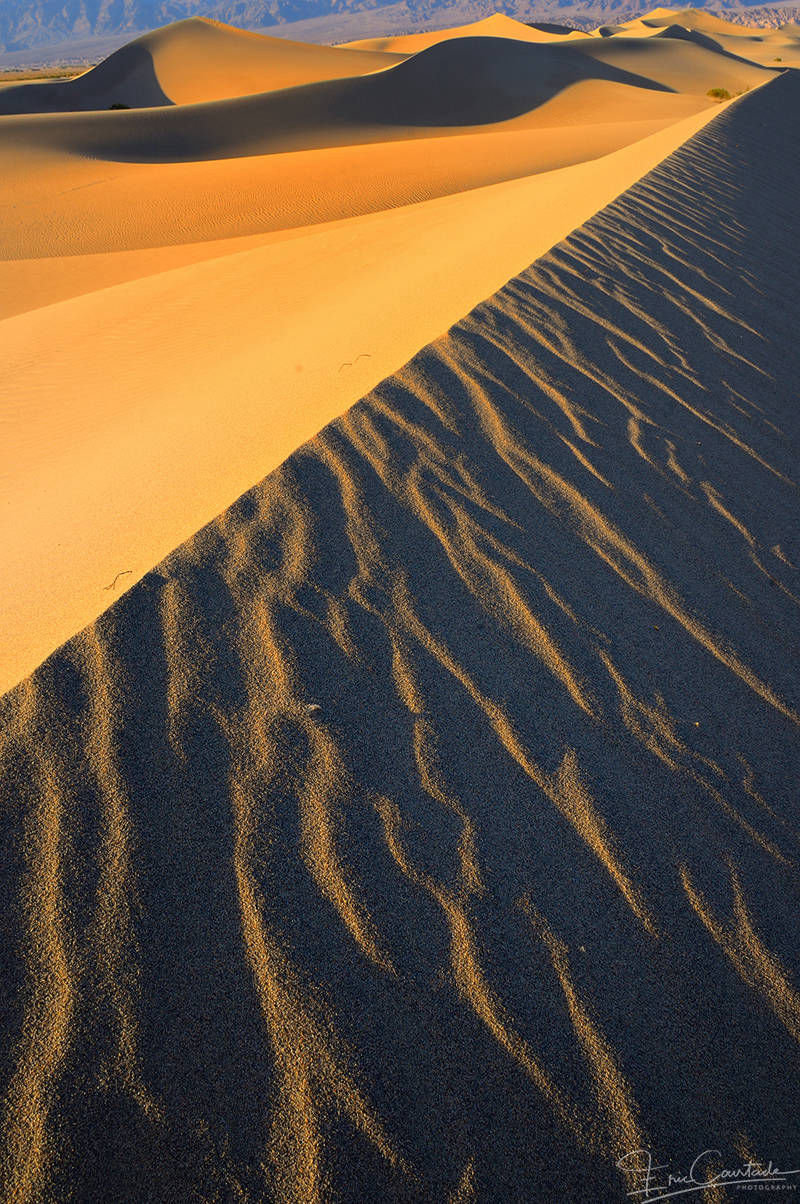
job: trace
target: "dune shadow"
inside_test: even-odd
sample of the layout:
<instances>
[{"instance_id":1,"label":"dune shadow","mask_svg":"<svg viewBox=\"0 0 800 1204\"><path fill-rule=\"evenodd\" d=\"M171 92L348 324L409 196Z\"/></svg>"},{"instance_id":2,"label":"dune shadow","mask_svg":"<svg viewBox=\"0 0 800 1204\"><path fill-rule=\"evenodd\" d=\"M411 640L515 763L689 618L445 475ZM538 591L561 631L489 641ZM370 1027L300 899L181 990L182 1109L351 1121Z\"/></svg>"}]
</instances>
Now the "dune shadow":
<instances>
[{"instance_id":1,"label":"dune shadow","mask_svg":"<svg viewBox=\"0 0 800 1204\"><path fill-rule=\"evenodd\" d=\"M135 109L168 106L173 104L160 85L151 52L138 42L132 42L118 50L102 62L75 79L50 83L28 83L0 90L0 116L31 114L86 112L108 109L114 105Z\"/></svg>"},{"instance_id":2,"label":"dune shadow","mask_svg":"<svg viewBox=\"0 0 800 1204\"><path fill-rule=\"evenodd\" d=\"M800 854L797 659L800 636L796 272L800 240L794 205L800 73L789 72L734 104L628 191L479 306L291 456L0 701L4 849L2 995L8 1040L3 1068L11 1198L312 1200L612 1200L636 1189L617 1162L643 1148L682 1175L706 1147L730 1170L754 1159L792 1166L797 1141L795 1065L800 1028L796 885Z\"/></svg>"},{"instance_id":3,"label":"dune shadow","mask_svg":"<svg viewBox=\"0 0 800 1204\"><path fill-rule=\"evenodd\" d=\"M572 85L592 80L666 93L675 91L662 83L594 59L572 49L499 38L474 37L439 43L388 69L360 77L315 83L255 96L136 114L126 122L75 125L68 131L41 131L42 138L68 137L70 149L112 162L176 162L228 158L424 136L427 130L457 131L495 125L532 112Z\"/></svg>"},{"instance_id":4,"label":"dune shadow","mask_svg":"<svg viewBox=\"0 0 800 1204\"><path fill-rule=\"evenodd\" d=\"M703 32L695 30L689 30L679 25L670 25L654 36L660 38L682 40L712 51L726 58L735 62L752 66L754 61L745 56L736 54L722 45L718 40ZM765 64L757 64L768 69L775 70Z\"/></svg>"},{"instance_id":5,"label":"dune shadow","mask_svg":"<svg viewBox=\"0 0 800 1204\"><path fill-rule=\"evenodd\" d=\"M572 26L551 23L535 22L525 22L524 24L529 28L558 37L562 37L577 32L583 32Z\"/></svg>"},{"instance_id":6,"label":"dune shadow","mask_svg":"<svg viewBox=\"0 0 800 1204\"><path fill-rule=\"evenodd\" d=\"M351 121L364 120L369 116L386 125L449 126L492 124L513 119L540 106L568 87L589 79L666 92L674 89L635 73L590 59L570 48L496 38L471 37L443 42L430 47L388 71L364 78L359 94L347 95L336 111Z\"/></svg>"}]
</instances>

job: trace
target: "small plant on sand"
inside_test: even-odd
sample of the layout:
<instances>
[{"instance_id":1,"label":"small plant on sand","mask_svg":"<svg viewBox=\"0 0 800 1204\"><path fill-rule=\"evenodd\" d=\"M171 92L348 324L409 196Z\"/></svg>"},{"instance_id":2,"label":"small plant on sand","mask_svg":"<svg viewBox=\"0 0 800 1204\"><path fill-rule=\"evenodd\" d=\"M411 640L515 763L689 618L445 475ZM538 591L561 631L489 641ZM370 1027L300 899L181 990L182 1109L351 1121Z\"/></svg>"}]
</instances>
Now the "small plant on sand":
<instances>
[{"instance_id":1,"label":"small plant on sand","mask_svg":"<svg viewBox=\"0 0 800 1204\"><path fill-rule=\"evenodd\" d=\"M782 62L782 57L779 56L774 59L775 62Z\"/></svg>"},{"instance_id":2,"label":"small plant on sand","mask_svg":"<svg viewBox=\"0 0 800 1204\"><path fill-rule=\"evenodd\" d=\"M731 99L731 94L727 89L721 88L713 88L708 91L707 95L712 98L721 101Z\"/></svg>"},{"instance_id":3,"label":"small plant on sand","mask_svg":"<svg viewBox=\"0 0 800 1204\"><path fill-rule=\"evenodd\" d=\"M109 107L110 110L126 110L130 108L130 106L124 103L120 102L113 102Z\"/></svg>"}]
</instances>

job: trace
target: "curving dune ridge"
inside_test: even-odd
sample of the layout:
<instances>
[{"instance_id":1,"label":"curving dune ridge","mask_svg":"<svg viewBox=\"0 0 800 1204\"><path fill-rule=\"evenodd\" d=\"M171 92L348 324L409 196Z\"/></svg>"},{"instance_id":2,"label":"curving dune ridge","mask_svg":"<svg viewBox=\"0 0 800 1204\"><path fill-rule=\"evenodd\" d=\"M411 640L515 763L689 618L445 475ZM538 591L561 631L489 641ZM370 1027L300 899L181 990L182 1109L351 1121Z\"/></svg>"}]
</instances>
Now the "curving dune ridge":
<instances>
[{"instance_id":1,"label":"curving dune ridge","mask_svg":"<svg viewBox=\"0 0 800 1204\"><path fill-rule=\"evenodd\" d=\"M798 451L796 295L799 76L790 71L733 104L646 177L394 373L160 565L0 702L4 795L3 992L12 1039L4 1055L7 1194L13 1199L525 1201L625 1199L637 1182L616 1163L644 1147L681 1172L706 1147L728 1168L753 1159L798 1166L795 1076L800 1028L796 918L798 875Z\"/></svg>"},{"instance_id":2,"label":"curving dune ridge","mask_svg":"<svg viewBox=\"0 0 800 1204\"><path fill-rule=\"evenodd\" d=\"M626 117L635 103L637 117L658 116L675 119L708 104L707 89L714 81L732 91L757 86L770 77L763 67L703 46L671 39L594 39L572 44L542 45L511 39L472 37L440 42L380 72L272 89L264 93L199 104L154 107L128 114L92 112L10 117L0 127L0 153L52 151L96 162L194 162L483 132L489 134L570 123L564 108L571 109L572 122L595 124L608 120L615 96L623 95Z\"/></svg>"},{"instance_id":3,"label":"curving dune ridge","mask_svg":"<svg viewBox=\"0 0 800 1204\"><path fill-rule=\"evenodd\" d=\"M789 24L776 29L767 29L728 22L706 11L695 9L676 10L657 8L640 18L622 24L603 26L598 32L605 37L631 36L636 37L661 36L671 27L676 27L701 35L706 44L764 65L800 66L800 32L797 27Z\"/></svg>"},{"instance_id":4,"label":"curving dune ridge","mask_svg":"<svg viewBox=\"0 0 800 1204\"><path fill-rule=\"evenodd\" d=\"M13 114L103 110L117 103L134 109L208 102L274 90L317 81L353 76L385 68L403 60L404 55L372 53L301 43L251 33L201 18L189 18L137 38L73 80L20 85L0 89L0 114Z\"/></svg>"},{"instance_id":5,"label":"curving dune ridge","mask_svg":"<svg viewBox=\"0 0 800 1204\"><path fill-rule=\"evenodd\" d=\"M632 184L719 112L708 89L726 87L732 95L772 80L776 72L684 37L527 38L512 20L491 20L404 57L293 44L189 20L147 36L61 89L48 111L0 115L0 344L3 348L5 466L0 478L0 691L11 687L164 557L301 444L481 300ZM103 80L107 96L148 83L140 64L125 75L126 52L140 54L144 43L164 102L128 111L81 111L88 80ZM9 107L20 89L0 92Z\"/></svg>"},{"instance_id":6,"label":"curving dune ridge","mask_svg":"<svg viewBox=\"0 0 800 1204\"><path fill-rule=\"evenodd\" d=\"M495 13L489 17L472 23L441 30L389 37L358 40L342 44L344 48L395 53L412 54L442 42L472 37L493 37L537 43L543 43L587 37L584 33L567 27L539 26L518 21L502 13Z\"/></svg>"}]
</instances>

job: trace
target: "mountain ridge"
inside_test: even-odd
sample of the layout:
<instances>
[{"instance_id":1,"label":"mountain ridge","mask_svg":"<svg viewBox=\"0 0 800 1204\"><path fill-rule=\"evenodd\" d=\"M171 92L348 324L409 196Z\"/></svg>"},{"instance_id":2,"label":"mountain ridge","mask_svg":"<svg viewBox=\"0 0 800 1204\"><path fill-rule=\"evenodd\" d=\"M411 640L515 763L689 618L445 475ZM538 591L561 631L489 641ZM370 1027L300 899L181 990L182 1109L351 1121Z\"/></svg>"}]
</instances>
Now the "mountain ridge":
<instances>
[{"instance_id":1,"label":"mountain ridge","mask_svg":"<svg viewBox=\"0 0 800 1204\"><path fill-rule=\"evenodd\" d=\"M382 6L377 0L5 0L0 9L0 53L11 54L72 42L87 44L93 39L117 37L121 40L187 17L199 16L248 29L274 31L301 23L305 28L296 33L313 41L336 41L358 36L365 20L371 21L367 34L385 31L371 26L383 22L386 32L407 33L480 19L497 10L491 0L461 0L460 4L435 0L411 0ZM649 6L623 0L506 0L499 10L521 21L549 21L585 29L646 14ZM758 0L738 0L734 3L718 2L708 6L700 0L696 7L711 12L724 12L726 20L755 19L765 24L778 24L798 13L798 5L765 5Z\"/></svg>"}]
</instances>

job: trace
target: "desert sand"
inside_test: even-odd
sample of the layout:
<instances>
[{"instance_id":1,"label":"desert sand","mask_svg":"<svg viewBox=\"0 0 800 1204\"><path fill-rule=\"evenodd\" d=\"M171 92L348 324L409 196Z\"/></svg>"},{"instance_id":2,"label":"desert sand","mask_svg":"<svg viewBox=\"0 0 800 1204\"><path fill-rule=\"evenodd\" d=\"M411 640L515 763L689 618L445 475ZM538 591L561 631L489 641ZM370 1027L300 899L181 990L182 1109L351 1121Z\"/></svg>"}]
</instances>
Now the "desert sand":
<instances>
[{"instance_id":1,"label":"desert sand","mask_svg":"<svg viewBox=\"0 0 800 1204\"><path fill-rule=\"evenodd\" d=\"M4 588L0 602L0 689L12 686L167 554L324 425L505 281L621 192L719 112L707 90L721 85L732 95L772 79L774 72L678 37L545 38L505 18L494 18L408 55L286 43L190 19L139 40L72 82L23 85L0 94L0 316L7 382L13 381L4 416L8 455L2 483ZM91 109L123 94L135 110ZM252 95L257 80L275 87Z\"/></svg>"},{"instance_id":2,"label":"desert sand","mask_svg":"<svg viewBox=\"0 0 800 1204\"><path fill-rule=\"evenodd\" d=\"M191 104L271 91L311 82L362 75L403 60L403 55L357 52L272 38L229 27L207 19L186 19L134 40L73 80L55 83L37 83L0 93L0 112L78 111L108 109L113 103L135 108Z\"/></svg>"},{"instance_id":3,"label":"desert sand","mask_svg":"<svg viewBox=\"0 0 800 1204\"><path fill-rule=\"evenodd\" d=\"M703 37L703 44L768 66L778 65L800 67L800 25L789 23L775 29L768 29L725 21L711 13L696 9L676 10L658 8L641 18L621 24L604 27L604 32L615 35L636 36L661 35L669 28L682 27Z\"/></svg>"},{"instance_id":4,"label":"desert sand","mask_svg":"<svg viewBox=\"0 0 800 1204\"><path fill-rule=\"evenodd\" d=\"M645 1157L683 1176L702 1151L708 1204L735 1198L714 1176L749 1163L800 1167L795 1085L800 1021L797 954L800 544L798 537L797 153L800 76L769 63L766 33L710 30L688 13L655 12L651 23L564 37L497 18L426 40L321 48L256 38L194 19L147 36L79 79L0 92L0 276L3 407L0 790L3 801L3 1194L12 1201L485 1202L637 1199ZM107 111L124 84L131 110Z\"/></svg>"},{"instance_id":5,"label":"desert sand","mask_svg":"<svg viewBox=\"0 0 800 1204\"><path fill-rule=\"evenodd\" d=\"M582 32L565 26L555 33L551 26L539 26L518 21L502 13L496 13L489 17L475 22L441 30L380 38L364 39L343 43L343 48L408 54L412 54L444 41L476 36L506 38L538 43L563 41L588 36Z\"/></svg>"}]
</instances>

